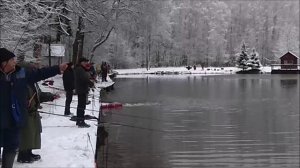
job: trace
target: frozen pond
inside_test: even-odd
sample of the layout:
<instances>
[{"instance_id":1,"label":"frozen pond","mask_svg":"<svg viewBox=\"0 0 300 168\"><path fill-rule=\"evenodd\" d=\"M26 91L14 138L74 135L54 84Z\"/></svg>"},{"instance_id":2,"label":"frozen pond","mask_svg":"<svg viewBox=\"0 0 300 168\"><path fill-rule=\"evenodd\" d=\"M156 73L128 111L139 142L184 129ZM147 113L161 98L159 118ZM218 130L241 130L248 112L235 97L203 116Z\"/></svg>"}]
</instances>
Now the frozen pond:
<instances>
[{"instance_id":1,"label":"frozen pond","mask_svg":"<svg viewBox=\"0 0 300 168\"><path fill-rule=\"evenodd\" d=\"M103 146L98 149L99 167L116 168L213 168L221 167L236 168L299 168L299 75L230 75L208 76L178 76L178 78L165 76L158 77L132 78L117 78L115 90L104 95L103 102L121 102L124 106L122 110L105 113L104 120L110 124L104 125L109 134Z\"/></svg>"}]
</instances>

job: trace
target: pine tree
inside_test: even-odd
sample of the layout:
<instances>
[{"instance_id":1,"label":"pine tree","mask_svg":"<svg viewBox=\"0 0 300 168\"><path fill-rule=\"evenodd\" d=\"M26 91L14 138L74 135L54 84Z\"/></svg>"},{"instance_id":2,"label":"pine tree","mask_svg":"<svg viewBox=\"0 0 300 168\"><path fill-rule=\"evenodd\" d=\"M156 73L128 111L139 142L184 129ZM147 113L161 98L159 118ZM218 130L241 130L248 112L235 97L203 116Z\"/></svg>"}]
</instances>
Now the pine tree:
<instances>
[{"instance_id":1,"label":"pine tree","mask_svg":"<svg viewBox=\"0 0 300 168\"><path fill-rule=\"evenodd\" d=\"M247 51L246 45L243 41L241 48L241 52L236 54L237 58L237 66L238 68L242 68L244 70L248 68L247 63L249 59L249 57Z\"/></svg>"},{"instance_id":2,"label":"pine tree","mask_svg":"<svg viewBox=\"0 0 300 168\"><path fill-rule=\"evenodd\" d=\"M250 58L247 62L247 66L251 67L253 69L258 69L262 66L261 65L259 58L259 55L256 51L254 47L252 50L252 53L250 54Z\"/></svg>"}]
</instances>

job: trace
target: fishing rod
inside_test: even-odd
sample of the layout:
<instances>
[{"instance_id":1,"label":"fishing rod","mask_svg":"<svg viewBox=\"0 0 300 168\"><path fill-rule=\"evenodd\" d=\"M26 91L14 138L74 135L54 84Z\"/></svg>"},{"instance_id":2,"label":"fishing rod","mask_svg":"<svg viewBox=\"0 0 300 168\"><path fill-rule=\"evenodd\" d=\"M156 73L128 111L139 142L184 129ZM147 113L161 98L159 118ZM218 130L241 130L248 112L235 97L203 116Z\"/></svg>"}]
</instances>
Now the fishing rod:
<instances>
[{"instance_id":1,"label":"fishing rod","mask_svg":"<svg viewBox=\"0 0 300 168\"><path fill-rule=\"evenodd\" d=\"M61 88L56 87L47 85L45 85L43 86L48 86L48 88L58 90L64 92L65 92L65 90ZM89 96L95 96L97 95L91 94L86 94ZM99 98L96 98L94 99L98 99ZM99 94L99 96L100 96L100 95ZM99 99L99 100L100 100L101 99Z\"/></svg>"},{"instance_id":2,"label":"fishing rod","mask_svg":"<svg viewBox=\"0 0 300 168\"><path fill-rule=\"evenodd\" d=\"M42 104L55 106L62 107L66 107L64 105L60 105L51 103L47 103L43 102L44 103L40 103ZM98 112L100 111L88 109L83 109L85 110L94 112ZM70 106L70 108L75 109L77 109L77 107L74 107Z\"/></svg>"},{"instance_id":3,"label":"fishing rod","mask_svg":"<svg viewBox=\"0 0 300 168\"><path fill-rule=\"evenodd\" d=\"M91 140L89 133L87 133L88 139L88 141L91 147L93 154L94 156L95 154L95 153Z\"/></svg>"},{"instance_id":4,"label":"fishing rod","mask_svg":"<svg viewBox=\"0 0 300 168\"><path fill-rule=\"evenodd\" d=\"M138 116L126 114L122 114L116 113L111 112L111 114L119 116L128 117L136 118L141 119L147 120L160 121L167 122L167 121L154 118L150 118L146 117ZM62 107L66 107L64 105L60 105L51 103L47 103L44 102L40 104L50 105ZM85 110L93 112L98 112L100 111L88 109L85 109ZM70 106L70 108L77 109L77 107L74 107ZM101 111L101 106L100 109Z\"/></svg>"},{"instance_id":5,"label":"fishing rod","mask_svg":"<svg viewBox=\"0 0 300 168\"><path fill-rule=\"evenodd\" d=\"M69 116L61 114L54 113L42 111L38 110L39 113L42 113L52 115L64 117L69 118Z\"/></svg>"},{"instance_id":6,"label":"fishing rod","mask_svg":"<svg viewBox=\"0 0 300 168\"><path fill-rule=\"evenodd\" d=\"M57 87L47 84L43 84L45 83L41 84L41 85L46 86L51 89L53 89L65 92L65 89ZM87 94L90 95L94 95L92 94ZM92 89L94 89L93 87Z\"/></svg>"},{"instance_id":7,"label":"fishing rod","mask_svg":"<svg viewBox=\"0 0 300 168\"><path fill-rule=\"evenodd\" d=\"M76 126L43 126L43 128L51 128L64 127L70 128L74 127L78 127Z\"/></svg>"},{"instance_id":8,"label":"fishing rod","mask_svg":"<svg viewBox=\"0 0 300 168\"><path fill-rule=\"evenodd\" d=\"M148 128L140 127L126 124L122 123L110 122L99 122L99 118L98 118L94 116L90 116L94 118L85 119L87 118L84 119L87 120L92 121L96 121L98 122L97 126L100 127L104 126L101 124L108 124L122 126L133 128L146 130L150 131L161 132L167 132L165 131L156 129ZM66 116L61 114L53 113L41 111L39 110L38 112L51 115L59 116L63 117L70 118L70 116ZM98 120L93 120L93 119L97 119ZM54 125L53 127L55 127Z\"/></svg>"},{"instance_id":9,"label":"fishing rod","mask_svg":"<svg viewBox=\"0 0 300 168\"><path fill-rule=\"evenodd\" d=\"M71 116L60 114L48 112L38 110L39 113L42 113L50 115L59 116L69 118L72 120L72 117L74 117L73 121L74 120L76 119L76 116ZM85 116L85 120L98 121L99 120L98 117L91 115L85 115L84 118Z\"/></svg>"}]
</instances>

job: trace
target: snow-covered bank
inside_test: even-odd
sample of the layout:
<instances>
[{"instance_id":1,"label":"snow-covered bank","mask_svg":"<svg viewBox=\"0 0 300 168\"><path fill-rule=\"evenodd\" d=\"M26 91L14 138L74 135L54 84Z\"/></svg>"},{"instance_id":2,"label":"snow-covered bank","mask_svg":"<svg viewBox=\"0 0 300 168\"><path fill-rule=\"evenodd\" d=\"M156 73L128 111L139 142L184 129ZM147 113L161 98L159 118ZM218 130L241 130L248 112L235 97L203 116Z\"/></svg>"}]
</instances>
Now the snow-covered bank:
<instances>
[{"instance_id":1,"label":"snow-covered bank","mask_svg":"<svg viewBox=\"0 0 300 168\"><path fill-rule=\"evenodd\" d=\"M53 102L49 102L43 103L41 111L45 112L47 113L41 113L42 119L42 148L39 150L33 150L33 153L40 154L41 156L41 160L31 163L24 163L22 164L15 161L14 167L20 168L29 167L43 168L50 167L65 167L63 168L75 167L88 168L95 167L94 159L95 155L97 126L96 127L97 121L85 121L92 126L88 128L79 128L76 126L74 121L70 121L70 117L54 115L52 114L58 114L63 115L64 113L65 96L62 83L62 75L57 76L46 80L53 80L54 83L52 87L39 85L43 91L59 94L61 97ZM85 114L87 114L98 117L100 105L99 106L100 87L106 87L113 84L113 83L110 79L109 82L97 82L94 91L91 90L89 94L89 99L91 102L86 108ZM71 106L71 113L76 114L77 100L77 96L74 94Z\"/></svg>"},{"instance_id":2,"label":"snow-covered bank","mask_svg":"<svg viewBox=\"0 0 300 168\"><path fill-rule=\"evenodd\" d=\"M184 74L203 75L207 75L226 74L234 74L241 69L234 67L206 67L202 69L201 67L198 67L194 70L193 68L189 70L185 67L162 67L158 68L150 68L150 70L146 70L146 68L126 69L118 69L114 70L116 71L118 75L142 75L155 74L159 75L163 74L172 75ZM262 73L270 73L271 71L271 67L262 67L260 69Z\"/></svg>"}]
</instances>

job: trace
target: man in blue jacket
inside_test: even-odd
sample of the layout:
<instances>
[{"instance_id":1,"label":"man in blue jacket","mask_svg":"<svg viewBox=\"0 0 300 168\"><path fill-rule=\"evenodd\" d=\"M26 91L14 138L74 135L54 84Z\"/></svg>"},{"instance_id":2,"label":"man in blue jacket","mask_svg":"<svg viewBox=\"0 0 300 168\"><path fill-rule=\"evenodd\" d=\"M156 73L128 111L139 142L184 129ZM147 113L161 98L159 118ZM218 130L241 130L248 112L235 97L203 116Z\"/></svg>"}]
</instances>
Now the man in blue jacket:
<instances>
[{"instance_id":1,"label":"man in blue jacket","mask_svg":"<svg viewBox=\"0 0 300 168\"><path fill-rule=\"evenodd\" d=\"M1 94L0 99L0 145L3 149L2 158L2 168L9 168L13 167L14 160L16 153L16 151L19 146L20 133L20 129L24 124L25 121L28 121L24 118L27 111L28 98L27 97L27 85L43 80L56 75L63 71L67 68L67 64L62 64L58 66L54 66L46 68L37 69L32 71L29 71L16 65L16 60L14 54L8 50L4 48L0 48L0 90Z\"/></svg>"}]
</instances>

